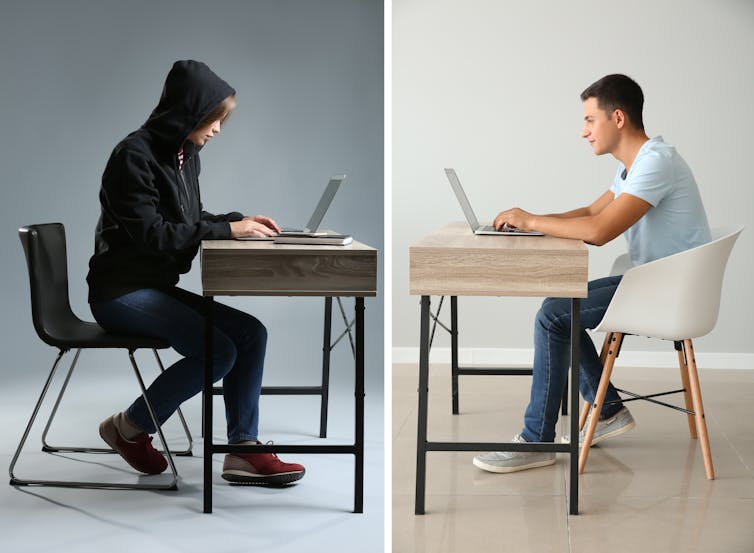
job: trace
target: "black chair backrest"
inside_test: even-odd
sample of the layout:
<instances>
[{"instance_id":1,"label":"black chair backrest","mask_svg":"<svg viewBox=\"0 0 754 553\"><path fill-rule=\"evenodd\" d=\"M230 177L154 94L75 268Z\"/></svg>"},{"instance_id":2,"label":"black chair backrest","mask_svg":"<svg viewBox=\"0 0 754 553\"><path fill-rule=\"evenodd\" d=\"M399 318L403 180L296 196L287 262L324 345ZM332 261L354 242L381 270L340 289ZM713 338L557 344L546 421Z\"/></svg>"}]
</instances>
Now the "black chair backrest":
<instances>
[{"instance_id":1,"label":"black chair backrest","mask_svg":"<svg viewBox=\"0 0 754 553\"><path fill-rule=\"evenodd\" d=\"M32 317L35 329L41 339L51 346L67 348L66 341L73 328L80 326L82 322L73 312L70 306L68 285L66 243L64 226L60 223L52 223L26 226L19 229L19 235L26 257L30 284Z\"/></svg>"}]
</instances>

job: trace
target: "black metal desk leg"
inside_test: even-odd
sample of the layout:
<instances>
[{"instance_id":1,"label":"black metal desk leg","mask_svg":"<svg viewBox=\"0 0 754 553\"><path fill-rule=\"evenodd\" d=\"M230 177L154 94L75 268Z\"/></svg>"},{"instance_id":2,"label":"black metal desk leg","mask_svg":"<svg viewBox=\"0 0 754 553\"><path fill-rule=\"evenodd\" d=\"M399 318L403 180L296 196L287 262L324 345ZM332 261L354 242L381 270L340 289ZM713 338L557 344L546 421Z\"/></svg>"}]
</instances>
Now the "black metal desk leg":
<instances>
[{"instance_id":1,"label":"black metal desk leg","mask_svg":"<svg viewBox=\"0 0 754 553\"><path fill-rule=\"evenodd\" d=\"M427 424L428 390L429 326L429 316L430 296L421 296L420 348L419 371L418 400L418 421L416 479L415 506L415 514L420 515L425 513L425 497Z\"/></svg>"},{"instance_id":2,"label":"black metal desk leg","mask_svg":"<svg viewBox=\"0 0 754 553\"><path fill-rule=\"evenodd\" d=\"M204 301L205 307L205 358L203 396L203 430L204 438L203 475L204 513L212 513L212 451L213 387L212 377L213 373L213 332L214 300L213 296L207 296Z\"/></svg>"},{"instance_id":3,"label":"black metal desk leg","mask_svg":"<svg viewBox=\"0 0 754 553\"><path fill-rule=\"evenodd\" d=\"M320 427L319 438L326 438L327 430L328 405L329 399L329 383L331 343L332 309L332 297L325 297L325 303L324 322L323 345L322 372L321 404Z\"/></svg>"},{"instance_id":4,"label":"black metal desk leg","mask_svg":"<svg viewBox=\"0 0 754 553\"><path fill-rule=\"evenodd\" d=\"M563 392L561 400L561 415L566 416L568 413L568 385L569 379L567 374L566 379L564 385Z\"/></svg>"},{"instance_id":5,"label":"black metal desk leg","mask_svg":"<svg viewBox=\"0 0 754 553\"><path fill-rule=\"evenodd\" d=\"M580 300L572 297L571 304L571 392L570 447L570 506L569 511L571 515L578 515L578 481L579 431L578 427L579 411L577 407L579 395L580 341Z\"/></svg>"},{"instance_id":6,"label":"black metal desk leg","mask_svg":"<svg viewBox=\"0 0 754 553\"><path fill-rule=\"evenodd\" d=\"M451 373L452 381L451 385L452 391L452 414L459 414L459 393L458 378L459 374L458 361L458 331L457 308L457 296L451 296Z\"/></svg>"},{"instance_id":7,"label":"black metal desk leg","mask_svg":"<svg viewBox=\"0 0 754 553\"><path fill-rule=\"evenodd\" d=\"M355 490L354 513L363 513L364 454L364 398L365 394L364 375L365 370L364 365L364 297L356 297L355 302L355 330L356 334L355 341L356 356L355 363L355 443L356 447L355 466Z\"/></svg>"}]
</instances>

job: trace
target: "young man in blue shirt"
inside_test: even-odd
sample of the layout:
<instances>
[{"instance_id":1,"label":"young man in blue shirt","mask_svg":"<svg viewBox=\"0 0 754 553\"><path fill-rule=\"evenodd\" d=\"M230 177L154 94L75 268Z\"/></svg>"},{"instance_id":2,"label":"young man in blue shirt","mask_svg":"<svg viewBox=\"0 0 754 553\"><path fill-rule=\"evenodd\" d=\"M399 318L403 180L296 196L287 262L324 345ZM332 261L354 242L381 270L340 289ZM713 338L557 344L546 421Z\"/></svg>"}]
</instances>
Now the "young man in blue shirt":
<instances>
[{"instance_id":1,"label":"young man in blue shirt","mask_svg":"<svg viewBox=\"0 0 754 553\"><path fill-rule=\"evenodd\" d=\"M558 214L536 215L515 207L499 213L493 222L497 229L505 224L558 237L577 239L600 246L625 233L632 265L638 265L706 243L711 239L705 212L693 174L679 154L659 136L651 139L645 133L642 117L644 97L638 84L626 75L613 74L596 81L581 94L584 110L584 127L580 135L589 141L596 155L612 154L620 163L611 188L589 206ZM569 365L570 343L570 301L562 298L547 298L537 315L535 325L535 351L530 402L526 410L522 432L513 438L514 442L553 442L560 403ZM584 400L593 402L602 370L598 354L586 330L595 327L602 318L620 281L620 275L589 282L587 299L581 301L580 344L581 348L580 391ZM490 472L505 473L554 464L556 453L488 452L474 457L473 465ZM635 426L632 416L622 404L616 391L610 384L604 401L618 401L602 408L593 443L622 434Z\"/></svg>"}]
</instances>

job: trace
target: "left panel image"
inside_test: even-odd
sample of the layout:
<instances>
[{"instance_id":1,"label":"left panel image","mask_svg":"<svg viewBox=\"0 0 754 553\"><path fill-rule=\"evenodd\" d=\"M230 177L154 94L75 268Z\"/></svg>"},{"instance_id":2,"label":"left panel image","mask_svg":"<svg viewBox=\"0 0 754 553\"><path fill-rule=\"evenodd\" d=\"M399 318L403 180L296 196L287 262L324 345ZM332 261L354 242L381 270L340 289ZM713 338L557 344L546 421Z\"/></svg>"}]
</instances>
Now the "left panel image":
<instances>
[{"instance_id":1,"label":"left panel image","mask_svg":"<svg viewBox=\"0 0 754 553\"><path fill-rule=\"evenodd\" d=\"M0 487L0 543L5 551L48 551L65 543L80 551L125 551L149 544L150 551L236 551L262 547L276 551L329 551L335 541L347 549L380 552L384 548L383 123L383 1L373 0L288 0L284 2L106 1L32 2L6 1L0 26L1 109L7 132L1 133L2 191L3 314L0 318L4 350L0 455L9 468L10 485Z\"/></svg>"}]
</instances>

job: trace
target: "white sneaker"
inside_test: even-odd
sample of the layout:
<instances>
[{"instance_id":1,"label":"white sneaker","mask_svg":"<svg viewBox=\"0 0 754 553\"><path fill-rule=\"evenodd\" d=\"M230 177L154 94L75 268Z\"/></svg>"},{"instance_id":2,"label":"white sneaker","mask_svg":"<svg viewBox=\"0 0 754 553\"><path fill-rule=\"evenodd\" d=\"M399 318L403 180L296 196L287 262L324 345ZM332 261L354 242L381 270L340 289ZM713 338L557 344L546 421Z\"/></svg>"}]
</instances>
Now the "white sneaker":
<instances>
[{"instance_id":1,"label":"white sneaker","mask_svg":"<svg viewBox=\"0 0 754 553\"><path fill-rule=\"evenodd\" d=\"M624 407L610 418L599 420L597 424L591 445L594 445L602 441L622 434L629 431L635 427L635 422L632 416L626 407ZM579 444L583 444L586 431L588 424L588 419L579 435ZM570 436L562 436L562 443L570 443Z\"/></svg>"},{"instance_id":2,"label":"white sneaker","mask_svg":"<svg viewBox=\"0 0 754 553\"><path fill-rule=\"evenodd\" d=\"M488 472L501 473L507 473L520 471L533 468L551 465L555 463L556 455L554 452L487 452L474 457L473 464L477 467ZM515 443L526 443L525 439L517 434L511 441Z\"/></svg>"}]
</instances>

